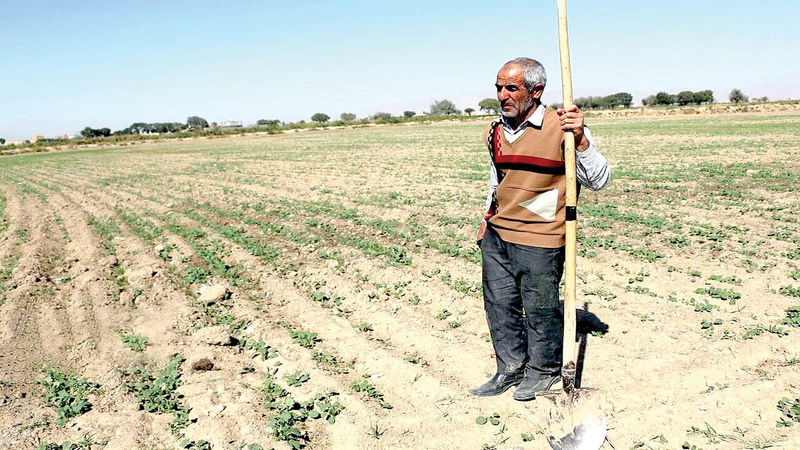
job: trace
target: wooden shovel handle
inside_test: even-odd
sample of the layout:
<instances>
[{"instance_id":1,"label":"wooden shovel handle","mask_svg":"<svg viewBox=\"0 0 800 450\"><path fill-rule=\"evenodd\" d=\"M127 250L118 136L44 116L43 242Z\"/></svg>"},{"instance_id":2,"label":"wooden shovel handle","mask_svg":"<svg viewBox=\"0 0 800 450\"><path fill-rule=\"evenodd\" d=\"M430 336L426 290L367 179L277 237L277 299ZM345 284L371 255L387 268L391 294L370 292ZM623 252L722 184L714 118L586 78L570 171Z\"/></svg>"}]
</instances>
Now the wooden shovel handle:
<instances>
[{"instance_id":1,"label":"wooden shovel handle","mask_svg":"<svg viewBox=\"0 0 800 450\"><path fill-rule=\"evenodd\" d=\"M575 340L576 334L576 258L577 232L576 209L577 205L575 153L575 140L572 132L565 132L564 137L564 155L566 170L566 210L565 281L564 304L564 328L562 362L563 367L569 367L574 371L575 366L576 350ZM570 108L573 104L573 95L570 63L566 0L557 0L559 40L561 67L563 108Z\"/></svg>"}]
</instances>

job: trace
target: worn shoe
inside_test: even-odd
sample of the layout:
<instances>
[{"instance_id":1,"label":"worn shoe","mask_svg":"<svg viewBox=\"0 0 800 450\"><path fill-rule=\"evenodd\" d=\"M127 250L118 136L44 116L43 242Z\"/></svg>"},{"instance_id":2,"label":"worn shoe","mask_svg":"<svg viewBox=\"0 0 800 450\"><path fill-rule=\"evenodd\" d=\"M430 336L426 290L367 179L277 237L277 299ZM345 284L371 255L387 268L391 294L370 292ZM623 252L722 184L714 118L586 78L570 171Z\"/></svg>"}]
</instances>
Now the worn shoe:
<instances>
[{"instance_id":1,"label":"worn shoe","mask_svg":"<svg viewBox=\"0 0 800 450\"><path fill-rule=\"evenodd\" d=\"M513 386L520 384L524 377L524 372L518 372L510 374L498 373L485 383L471 391L473 395L480 396L493 396L501 394Z\"/></svg>"},{"instance_id":2,"label":"worn shoe","mask_svg":"<svg viewBox=\"0 0 800 450\"><path fill-rule=\"evenodd\" d=\"M535 399L536 393L548 390L557 382L562 378L559 374L553 375L537 375L527 376L519 385L513 395L513 399L520 401L527 401Z\"/></svg>"}]
</instances>

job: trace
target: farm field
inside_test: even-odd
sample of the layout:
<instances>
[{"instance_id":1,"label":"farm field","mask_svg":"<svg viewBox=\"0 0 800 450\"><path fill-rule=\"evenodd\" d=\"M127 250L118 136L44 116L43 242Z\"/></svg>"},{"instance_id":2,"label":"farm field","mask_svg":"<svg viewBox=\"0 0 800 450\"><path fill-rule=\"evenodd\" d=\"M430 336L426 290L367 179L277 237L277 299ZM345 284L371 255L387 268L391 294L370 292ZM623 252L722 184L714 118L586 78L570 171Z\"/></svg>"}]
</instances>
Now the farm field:
<instances>
[{"instance_id":1,"label":"farm field","mask_svg":"<svg viewBox=\"0 0 800 450\"><path fill-rule=\"evenodd\" d=\"M528 403L514 402L511 391L494 398L474 398L468 391L494 374L495 365L482 305L479 251L474 241L486 194L488 157L479 137L485 122L471 121L145 143L109 149L20 155L0 159L0 448L30 448L49 443L80 442L83 448L268 449L303 445L312 448L549 448L544 436L561 433L570 411L543 397ZM608 421L610 443L615 449L738 448L800 448L800 200L795 193L800 174L800 113L755 113L697 116L588 119L599 148L612 164L612 180L602 192L582 191L579 204L578 304L582 305L582 385L592 387Z\"/></svg>"}]
</instances>

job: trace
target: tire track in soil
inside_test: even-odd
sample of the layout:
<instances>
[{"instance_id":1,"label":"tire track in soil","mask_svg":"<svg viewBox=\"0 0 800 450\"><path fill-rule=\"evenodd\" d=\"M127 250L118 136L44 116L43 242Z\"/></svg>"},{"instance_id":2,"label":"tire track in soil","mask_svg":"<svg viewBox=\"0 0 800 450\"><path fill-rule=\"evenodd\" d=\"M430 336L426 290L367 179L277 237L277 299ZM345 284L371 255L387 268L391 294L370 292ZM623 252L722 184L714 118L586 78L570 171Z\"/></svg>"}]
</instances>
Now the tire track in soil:
<instances>
[{"instance_id":1,"label":"tire track in soil","mask_svg":"<svg viewBox=\"0 0 800 450\"><path fill-rule=\"evenodd\" d=\"M0 442L4 442L10 447L33 445L36 441L35 434L20 427L33 419L49 412L40 400L34 398L38 389L32 384L41 375L37 368L61 363L59 346L66 343L70 333L70 327L62 310L56 309L61 299L53 280L62 275L64 268L62 240L52 239L55 215L37 195L23 195L19 201L19 207L12 217L16 230L26 230L19 233L21 256L11 279L14 289L8 292L8 308L4 308L4 335L0 349L0 372L6 384L3 409L7 410L8 416L2 423L3 429L0 433Z\"/></svg>"}]
</instances>

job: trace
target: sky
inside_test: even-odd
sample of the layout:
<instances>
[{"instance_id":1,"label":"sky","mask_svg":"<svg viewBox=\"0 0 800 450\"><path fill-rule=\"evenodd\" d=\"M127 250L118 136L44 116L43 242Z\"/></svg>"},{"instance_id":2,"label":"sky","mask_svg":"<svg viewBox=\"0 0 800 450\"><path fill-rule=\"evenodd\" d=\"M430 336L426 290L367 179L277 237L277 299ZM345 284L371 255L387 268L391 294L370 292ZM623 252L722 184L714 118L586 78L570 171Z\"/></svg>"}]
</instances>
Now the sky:
<instances>
[{"instance_id":1,"label":"sky","mask_svg":"<svg viewBox=\"0 0 800 450\"><path fill-rule=\"evenodd\" d=\"M232 1L74 1L0 0L0 137L15 139L78 133L83 127L122 129L134 122L183 122L195 114L211 121L239 120L249 125L259 119L306 120L319 111L337 119L344 111L363 117L379 112L426 111L434 100L447 98L463 109L495 95L493 84L500 65L516 56L530 56L542 62L549 76L543 99L546 104L561 101L556 0L519 2L485 1ZM682 0L568 0L570 48L575 96L606 95L623 91L632 93L637 106L641 98L655 93L713 89L716 99L726 101L731 89L738 88L751 97L800 98L800 35L797 31L800 1Z\"/></svg>"}]
</instances>

